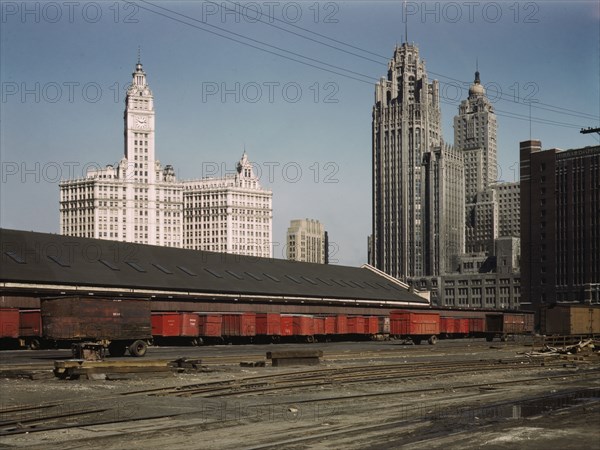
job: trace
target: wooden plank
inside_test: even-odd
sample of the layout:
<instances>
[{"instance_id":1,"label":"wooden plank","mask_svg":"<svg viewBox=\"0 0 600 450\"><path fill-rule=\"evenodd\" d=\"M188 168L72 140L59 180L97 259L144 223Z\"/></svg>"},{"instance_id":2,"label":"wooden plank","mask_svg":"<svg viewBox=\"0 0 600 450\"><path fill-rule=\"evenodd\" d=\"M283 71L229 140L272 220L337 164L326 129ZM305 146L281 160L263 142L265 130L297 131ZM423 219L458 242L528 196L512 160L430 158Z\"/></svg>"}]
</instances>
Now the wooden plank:
<instances>
[{"instance_id":1,"label":"wooden plank","mask_svg":"<svg viewBox=\"0 0 600 450\"><path fill-rule=\"evenodd\" d=\"M302 357L300 358L274 358L272 361L272 366L275 367L291 366L308 365L319 365L321 360L317 357Z\"/></svg>"},{"instance_id":2,"label":"wooden plank","mask_svg":"<svg viewBox=\"0 0 600 450\"><path fill-rule=\"evenodd\" d=\"M152 360L126 359L128 360L104 361L95 361L73 360L63 360L54 362L54 367L58 369L69 368L105 368L110 367L114 368L118 367L133 368L150 368L167 366L173 361L167 360Z\"/></svg>"},{"instance_id":3,"label":"wooden plank","mask_svg":"<svg viewBox=\"0 0 600 450\"><path fill-rule=\"evenodd\" d=\"M267 359L274 359L297 358L319 358L323 356L323 350L289 350L287 351L279 351L267 352L266 355Z\"/></svg>"}]
</instances>

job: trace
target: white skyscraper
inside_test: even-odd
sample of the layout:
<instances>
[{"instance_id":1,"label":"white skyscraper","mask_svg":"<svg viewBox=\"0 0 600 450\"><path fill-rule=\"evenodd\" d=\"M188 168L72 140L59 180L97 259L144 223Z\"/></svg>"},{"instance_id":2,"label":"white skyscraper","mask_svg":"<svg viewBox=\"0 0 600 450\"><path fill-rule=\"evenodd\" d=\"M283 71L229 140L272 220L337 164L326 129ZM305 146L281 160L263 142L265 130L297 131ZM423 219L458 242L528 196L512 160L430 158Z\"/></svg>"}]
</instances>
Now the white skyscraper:
<instances>
[{"instance_id":1,"label":"white skyscraper","mask_svg":"<svg viewBox=\"0 0 600 450\"><path fill-rule=\"evenodd\" d=\"M182 247L182 186L176 180L173 168L167 165L164 169L155 157L155 117L153 96L148 84L142 65L138 60L125 100L126 106L124 113L124 156L116 167L109 165L102 169L88 171L85 178L61 181L60 186L60 228L61 234L157 245Z\"/></svg>"},{"instance_id":2,"label":"white skyscraper","mask_svg":"<svg viewBox=\"0 0 600 450\"><path fill-rule=\"evenodd\" d=\"M220 178L209 178L184 182L184 244L185 248L263 257L272 257L272 192L261 188L259 181L245 152L236 167L236 173Z\"/></svg>"},{"instance_id":3,"label":"white skyscraper","mask_svg":"<svg viewBox=\"0 0 600 450\"><path fill-rule=\"evenodd\" d=\"M126 95L124 117L124 156L118 165L88 171L84 178L60 181L60 232L65 235L232 253L256 256L272 256L271 242L272 230L272 193L261 188L245 153L238 165L236 175L183 182L177 180L172 166L162 167L155 154L155 115L153 94L149 87L142 65L138 60Z\"/></svg>"},{"instance_id":4,"label":"white skyscraper","mask_svg":"<svg viewBox=\"0 0 600 450\"><path fill-rule=\"evenodd\" d=\"M324 226L318 220L308 219L299 219L290 221L290 226L287 231L286 248L286 256L288 260L316 263L322 264L326 263L326 234Z\"/></svg>"}]
</instances>

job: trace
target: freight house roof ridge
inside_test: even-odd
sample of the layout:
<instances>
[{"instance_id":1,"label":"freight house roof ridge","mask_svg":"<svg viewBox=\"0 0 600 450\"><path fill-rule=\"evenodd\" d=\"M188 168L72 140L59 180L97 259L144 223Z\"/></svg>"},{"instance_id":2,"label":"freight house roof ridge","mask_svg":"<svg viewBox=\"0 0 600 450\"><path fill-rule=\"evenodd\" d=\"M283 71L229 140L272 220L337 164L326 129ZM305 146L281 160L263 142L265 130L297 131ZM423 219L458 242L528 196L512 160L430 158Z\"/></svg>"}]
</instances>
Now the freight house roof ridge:
<instances>
[{"instance_id":1,"label":"freight house roof ridge","mask_svg":"<svg viewBox=\"0 0 600 450\"><path fill-rule=\"evenodd\" d=\"M95 287L117 292L143 293L148 296L155 292L159 294L251 296L284 298L335 299L401 304L429 305L428 299L410 291L403 283L367 266L357 267L329 265L157 246L0 228L0 289L4 292L35 289L41 286L40 292L56 287L55 291L66 290L70 287Z\"/></svg>"}]
</instances>

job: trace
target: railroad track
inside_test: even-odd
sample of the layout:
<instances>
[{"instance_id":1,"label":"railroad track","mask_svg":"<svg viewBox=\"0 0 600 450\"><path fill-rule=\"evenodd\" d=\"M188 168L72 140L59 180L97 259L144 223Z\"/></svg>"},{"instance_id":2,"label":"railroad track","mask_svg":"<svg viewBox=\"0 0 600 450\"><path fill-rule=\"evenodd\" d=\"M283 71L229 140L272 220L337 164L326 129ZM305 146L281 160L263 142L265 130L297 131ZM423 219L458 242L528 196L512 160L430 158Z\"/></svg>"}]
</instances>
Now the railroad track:
<instances>
[{"instance_id":1,"label":"railroad track","mask_svg":"<svg viewBox=\"0 0 600 450\"><path fill-rule=\"evenodd\" d=\"M67 414L63 413L40 415L38 409L47 409L50 405L30 406L10 408L11 414L19 414L26 413L30 415L8 421L0 421L0 436L5 436L55 430L102 425L112 425L148 421L156 419L170 419L178 417L190 417L197 413L203 414L203 410L153 415L107 419L105 414L106 410L97 408L77 411ZM327 402L337 402L383 396L387 397L426 393L432 393L446 390L457 391L467 389L482 389L487 390L509 384L521 383L526 384L534 382L555 380L557 384L566 383L571 384L574 378L584 379L590 377L597 378L600 373L600 369L591 369L584 372L568 373L530 377L498 382L490 382L417 389L409 389L351 395L301 400L292 401L295 405L304 403ZM208 421L201 419L203 429L219 429L238 422L238 419L232 419ZM375 425L365 425L364 431L378 428L381 424L394 426L408 423L406 419L399 421L386 421L382 424L379 420ZM162 433L181 428L181 424L174 425L170 424L158 427L150 426L151 431ZM328 432L320 436L305 437L292 440L299 442L336 434ZM279 444L284 444L283 440L279 443L269 443L255 448L270 448ZM61 421L67 417L79 420L66 423ZM352 432L360 432L364 427L351 427ZM269 402L272 407L280 403ZM291 402L284 402L280 405L289 405ZM89 417L95 414L100 417ZM405 406L406 402L399 405Z\"/></svg>"},{"instance_id":2,"label":"railroad track","mask_svg":"<svg viewBox=\"0 0 600 450\"><path fill-rule=\"evenodd\" d=\"M141 395L189 397L190 396L219 397L237 395L263 393L274 391L331 385L419 377L425 377L481 371L515 369L540 369L540 364L518 360L511 361L493 360L483 360L481 361L461 361L437 363L413 363L383 364L337 368L326 368L248 377L240 379L191 384L182 386L149 389L130 392L122 395L128 396ZM558 368L563 363L557 363Z\"/></svg>"},{"instance_id":3,"label":"railroad track","mask_svg":"<svg viewBox=\"0 0 600 450\"><path fill-rule=\"evenodd\" d=\"M296 371L289 371L265 375L245 377L240 379L210 382L141 390L104 396L94 400L95 407L92 408L86 400L50 402L44 404L7 407L0 410L0 436L14 434L91 425L116 423L154 418L176 417L181 413L139 417L137 409L135 416L121 417L114 410L114 405L127 405L125 399L134 396L174 396L178 397L197 396L209 398L265 394L285 390L295 393L299 389L364 382L385 381L399 379L437 377L445 375L513 369L525 370L562 368L563 361L547 364L543 367L539 364L521 359L512 360L486 360L474 361L470 360L430 363L407 363L364 365L335 368L324 368ZM296 403L326 401L344 401L381 395L407 395L411 393L485 387L509 383L533 381L559 377L565 378L592 376L597 377L600 368L572 373L564 371L558 375L548 375L504 382L460 385L410 390L399 390L338 397L300 400ZM109 402L113 407L100 407L98 402Z\"/></svg>"}]
</instances>

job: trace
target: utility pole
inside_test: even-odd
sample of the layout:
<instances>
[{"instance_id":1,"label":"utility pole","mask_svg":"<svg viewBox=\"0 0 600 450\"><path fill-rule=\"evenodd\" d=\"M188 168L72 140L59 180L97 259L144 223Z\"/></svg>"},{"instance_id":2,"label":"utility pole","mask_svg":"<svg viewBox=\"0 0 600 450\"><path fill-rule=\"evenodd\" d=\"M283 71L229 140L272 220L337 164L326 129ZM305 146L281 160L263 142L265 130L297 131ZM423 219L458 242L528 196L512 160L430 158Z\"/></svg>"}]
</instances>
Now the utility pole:
<instances>
[{"instance_id":1,"label":"utility pole","mask_svg":"<svg viewBox=\"0 0 600 450\"><path fill-rule=\"evenodd\" d=\"M596 128L588 127L587 129L583 128L580 131L581 134L585 134L596 133L600 134L600 128Z\"/></svg>"}]
</instances>

